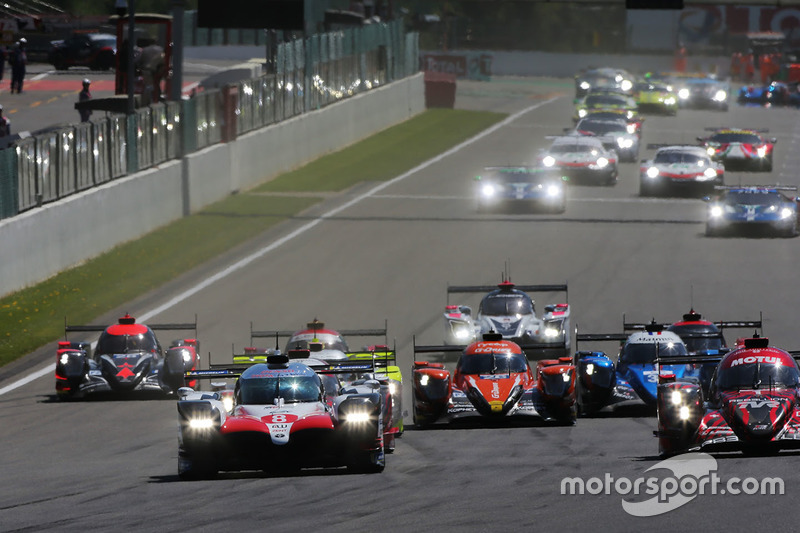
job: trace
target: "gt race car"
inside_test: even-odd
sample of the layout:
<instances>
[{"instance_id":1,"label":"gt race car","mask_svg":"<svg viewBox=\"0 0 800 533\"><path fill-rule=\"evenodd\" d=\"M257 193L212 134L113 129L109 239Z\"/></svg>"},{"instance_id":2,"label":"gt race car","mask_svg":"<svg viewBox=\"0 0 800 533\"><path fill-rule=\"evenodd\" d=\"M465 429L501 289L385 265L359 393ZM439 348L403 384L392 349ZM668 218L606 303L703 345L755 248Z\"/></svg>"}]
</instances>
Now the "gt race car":
<instances>
[{"instance_id":1,"label":"gt race car","mask_svg":"<svg viewBox=\"0 0 800 533\"><path fill-rule=\"evenodd\" d=\"M495 286L447 286L448 301L444 314L444 341L446 345L462 346L475 342L484 334L495 331L504 339L518 343L530 357L536 358L568 355L570 350L570 318L571 310L568 303L549 304L544 306L544 315L537 317L534 302L527 292L568 292L567 285L516 285L507 279ZM449 304L450 294L487 293L481 300L477 315L473 317L472 308L466 305L453 305Z\"/></svg>"},{"instance_id":2,"label":"gt race car","mask_svg":"<svg viewBox=\"0 0 800 533\"><path fill-rule=\"evenodd\" d=\"M486 167L480 176L476 177L477 211L481 212L512 207L523 207L529 210L559 213L563 213L566 209L567 188L565 183L568 178L563 176L559 169L554 169L538 167L503 167Z\"/></svg>"},{"instance_id":3,"label":"gt race car","mask_svg":"<svg viewBox=\"0 0 800 533\"><path fill-rule=\"evenodd\" d=\"M396 350L388 345L388 328L386 322L384 328L335 330L327 328L325 323L316 319L306 324L306 329L296 330L254 330L251 322L251 347L245 347L245 355L238 358L234 356L234 362L250 362L263 361L263 357L269 350L252 346L257 338L272 338L277 344L281 338L288 338L285 347L285 352L292 359L312 358L343 366L374 361L378 368L370 377L374 379L385 380L391 403L393 416L386 430L393 438L401 436L404 430L402 402L403 379L401 370L396 363ZM344 337L380 338L383 342L363 346L361 350L351 350ZM366 377L363 373L359 373L354 370L345 381L349 382ZM261 360L256 356L262 354Z\"/></svg>"},{"instance_id":4,"label":"gt race car","mask_svg":"<svg viewBox=\"0 0 800 533\"><path fill-rule=\"evenodd\" d=\"M626 128L628 133L635 134L641 139L642 132L643 128L644 118L637 113L631 113L625 110L603 109L589 110L584 118L591 118L603 120L614 120L621 119L626 121Z\"/></svg>"},{"instance_id":5,"label":"gt race car","mask_svg":"<svg viewBox=\"0 0 800 533\"><path fill-rule=\"evenodd\" d=\"M579 121L574 129L564 129L567 134L595 137L600 140L607 151L616 151L620 162L636 162L639 152L639 137L629 126L625 119L602 119L589 115Z\"/></svg>"},{"instance_id":6,"label":"gt race car","mask_svg":"<svg viewBox=\"0 0 800 533\"><path fill-rule=\"evenodd\" d=\"M585 70L575 75L575 94L576 98L582 97L593 90L618 90L625 93L629 93L633 86L633 76L623 69L611 68L594 68Z\"/></svg>"},{"instance_id":7,"label":"gt race car","mask_svg":"<svg viewBox=\"0 0 800 533\"><path fill-rule=\"evenodd\" d=\"M743 234L755 236L764 235L775 235L792 238L798 235L800 220L799 199L795 196L789 197L784 193L790 191L796 193L797 187L779 186L768 186L716 187L716 196L704 198L707 202L706 236L713 236Z\"/></svg>"},{"instance_id":8,"label":"gt race car","mask_svg":"<svg viewBox=\"0 0 800 533\"><path fill-rule=\"evenodd\" d=\"M647 149L658 149L651 160L643 160L640 166L640 196L652 196L672 194L688 194L694 196L704 196L713 191L715 186L723 185L725 168L721 163L712 160L704 149L697 146L648 144Z\"/></svg>"},{"instance_id":9,"label":"gt race car","mask_svg":"<svg viewBox=\"0 0 800 533\"><path fill-rule=\"evenodd\" d=\"M584 334L576 333L576 350L574 364L577 371L577 393L578 413L584 416L592 416L608 406L613 410L629 407L655 407L658 370L655 365L656 357L665 355L688 356L685 344L677 334L666 330L663 325L653 323L648 325L646 331L637 331L631 334L619 333ZM594 350L581 350L579 345L589 343L595 344L602 342L622 342L616 364L604 351ZM685 365L676 365L667 369L681 376L686 372L696 373L693 369L689 370Z\"/></svg>"},{"instance_id":10,"label":"gt race car","mask_svg":"<svg viewBox=\"0 0 800 533\"><path fill-rule=\"evenodd\" d=\"M532 370L525 354L518 344L504 339L497 332L484 333L481 340L464 347L445 346L414 346L415 359L413 373L413 413L415 425L419 428L427 428L438 422L451 422L456 420L477 419L483 422L507 422L520 419L568 425L574 424L576 416L575 405L575 373L570 357L538 361L535 374ZM462 352L452 374L443 364L416 360L417 353L441 353Z\"/></svg>"},{"instance_id":11,"label":"gt race car","mask_svg":"<svg viewBox=\"0 0 800 533\"><path fill-rule=\"evenodd\" d=\"M184 479L213 477L219 471L259 470L280 473L306 467L329 467L344 466L355 472L381 472L385 465L384 434L383 426L387 405L377 383L365 388L354 387L337 390L330 403L325 401L326 393L320 374L341 372L336 367L312 366L300 361L291 361L285 353L266 354L266 363L222 365L212 365L211 369L187 372L187 377L207 379L223 379L236 378L232 406L226 406L220 393L197 391L188 387L180 389L178 402L179 440L178 473Z\"/></svg>"},{"instance_id":12,"label":"gt race car","mask_svg":"<svg viewBox=\"0 0 800 533\"><path fill-rule=\"evenodd\" d=\"M583 98L576 101L573 121L576 122L594 110L616 110L625 112L626 119L634 119L638 114L638 107L634 99L629 96L615 92L609 91L599 91L597 92L591 92Z\"/></svg>"},{"instance_id":13,"label":"gt race car","mask_svg":"<svg viewBox=\"0 0 800 533\"><path fill-rule=\"evenodd\" d=\"M189 323L139 324L134 317L127 314L111 326L91 325L65 325L65 338L71 333L102 332L93 350L90 342L65 340L58 343L55 370L55 387L58 399L77 399L93 393L128 393L132 391L148 391L166 393L174 393L184 385L184 372L197 368L199 344L196 336L197 322ZM165 352L155 334L154 330L195 330L195 337L175 340Z\"/></svg>"},{"instance_id":14,"label":"gt race car","mask_svg":"<svg viewBox=\"0 0 800 533\"><path fill-rule=\"evenodd\" d=\"M678 105L682 108L707 109L722 111L727 111L729 107L730 86L729 82L703 75L684 75L676 74L671 77L671 85L678 97Z\"/></svg>"},{"instance_id":15,"label":"gt race car","mask_svg":"<svg viewBox=\"0 0 800 533\"><path fill-rule=\"evenodd\" d=\"M674 116L678 110L678 96L672 89L672 87L666 84L648 80L637 82L634 87L634 97L637 104L638 111L642 113L650 112Z\"/></svg>"},{"instance_id":16,"label":"gt race car","mask_svg":"<svg viewBox=\"0 0 800 533\"><path fill-rule=\"evenodd\" d=\"M776 138L765 138L761 134L769 131L765 129L755 130L754 129L706 128L707 131L713 132L710 136L697 138L712 159L723 163L726 169L730 170L738 168L752 170L772 171L774 146L777 142Z\"/></svg>"},{"instance_id":17,"label":"gt race car","mask_svg":"<svg viewBox=\"0 0 800 533\"><path fill-rule=\"evenodd\" d=\"M551 147L539 154L539 160L542 166L546 168L556 169L569 179L569 184L602 185L612 185L616 184L618 173L618 154L612 150L607 150L599 139L580 135L568 135L570 136L550 137L553 141Z\"/></svg>"},{"instance_id":18,"label":"gt race car","mask_svg":"<svg viewBox=\"0 0 800 533\"><path fill-rule=\"evenodd\" d=\"M705 394L700 384L665 372L661 373L658 388L658 429L653 433L658 437L660 454L667 456L691 451L714 452L738 451L761 454L800 448L800 410L797 399L800 392L800 369L795 359L798 355L769 345L768 338L756 337L743 340L742 346L724 355L708 356L691 356L685 361L696 364L718 363L712 378L709 393ZM660 356L658 364L675 364L677 358Z\"/></svg>"}]
</instances>

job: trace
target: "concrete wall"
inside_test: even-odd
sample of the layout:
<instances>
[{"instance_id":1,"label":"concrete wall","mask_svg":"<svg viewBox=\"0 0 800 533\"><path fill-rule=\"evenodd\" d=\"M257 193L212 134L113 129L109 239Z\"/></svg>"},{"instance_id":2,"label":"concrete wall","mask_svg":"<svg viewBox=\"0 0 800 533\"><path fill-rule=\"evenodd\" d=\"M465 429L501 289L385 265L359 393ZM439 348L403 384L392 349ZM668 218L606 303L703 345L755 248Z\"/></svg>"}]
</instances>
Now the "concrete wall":
<instances>
[{"instance_id":1,"label":"concrete wall","mask_svg":"<svg viewBox=\"0 0 800 533\"><path fill-rule=\"evenodd\" d=\"M223 198L232 192L248 188L332 151L337 150L424 111L424 87L422 75L418 74L327 107L243 136L231 143L216 145L189 155L182 160L169 162L0 222L0 296L42 281L62 271L103 253L122 243L136 238Z\"/></svg>"}]
</instances>

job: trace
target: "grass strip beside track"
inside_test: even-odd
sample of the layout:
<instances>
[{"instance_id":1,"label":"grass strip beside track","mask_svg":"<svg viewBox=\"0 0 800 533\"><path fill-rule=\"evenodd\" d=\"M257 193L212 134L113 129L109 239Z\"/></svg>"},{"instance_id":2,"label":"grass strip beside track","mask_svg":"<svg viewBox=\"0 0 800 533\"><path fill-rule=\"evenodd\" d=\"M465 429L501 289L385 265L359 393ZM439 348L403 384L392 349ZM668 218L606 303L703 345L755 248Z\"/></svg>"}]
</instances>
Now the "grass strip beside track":
<instances>
[{"instance_id":1,"label":"grass strip beside track","mask_svg":"<svg viewBox=\"0 0 800 533\"><path fill-rule=\"evenodd\" d=\"M458 110L429 110L409 120L335 153L327 155L250 191L226 198L193 215L174 222L134 241L129 242L35 286L10 294L0 300L0 367L62 337L64 316L73 324L90 323L92 319L160 286L180 274L256 236L272 226L293 216L322 199L306 193L342 190L361 181L389 180L471 137L504 118L503 114ZM303 196L268 197L257 192L306 192Z\"/></svg>"}]
</instances>

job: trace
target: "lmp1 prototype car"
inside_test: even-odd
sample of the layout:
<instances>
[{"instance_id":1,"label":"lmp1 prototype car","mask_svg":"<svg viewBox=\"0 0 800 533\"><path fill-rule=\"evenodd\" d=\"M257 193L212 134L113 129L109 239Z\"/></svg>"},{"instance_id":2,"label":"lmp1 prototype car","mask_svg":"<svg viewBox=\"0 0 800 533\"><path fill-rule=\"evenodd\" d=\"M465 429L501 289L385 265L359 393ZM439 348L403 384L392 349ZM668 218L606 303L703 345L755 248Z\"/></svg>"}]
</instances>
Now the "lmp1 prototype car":
<instances>
[{"instance_id":1,"label":"lmp1 prototype car","mask_svg":"<svg viewBox=\"0 0 800 533\"><path fill-rule=\"evenodd\" d=\"M659 451L663 456L695 451L711 452L740 451L748 453L776 452L785 448L800 449L800 410L797 399L800 394L800 369L792 353L770 346L767 338L754 337L743 341L743 346L724 355L710 356L689 356L688 363L718 363L707 397L699 384L668 373L661 374L657 392L658 412L658 429L654 432L659 440ZM659 364L671 364L685 361L681 358L659 357Z\"/></svg>"},{"instance_id":2,"label":"lmp1 prototype car","mask_svg":"<svg viewBox=\"0 0 800 533\"><path fill-rule=\"evenodd\" d=\"M426 428L439 421L451 421L476 417L494 421L528 417L551 423L570 424L575 423L575 372L569 356L555 360L540 360L533 372L521 347L516 343L503 339L500 334L491 332L483 335L482 339L465 347L443 346L414 346L415 360L413 374L413 414L416 427ZM442 363L416 361L416 353L462 352L454 372L447 371Z\"/></svg>"},{"instance_id":3,"label":"lmp1 prototype car","mask_svg":"<svg viewBox=\"0 0 800 533\"><path fill-rule=\"evenodd\" d=\"M678 97L670 85L656 81L646 81L637 82L634 87L634 96L639 112L644 113L648 112L664 114L673 116L677 114L678 108Z\"/></svg>"},{"instance_id":4,"label":"lmp1 prototype car","mask_svg":"<svg viewBox=\"0 0 800 533\"><path fill-rule=\"evenodd\" d=\"M486 333L496 332L504 339L513 341L521 345L528 355L561 356L570 354L570 308L567 303L549 304L544 307L545 313L541 318L537 317L533 300L526 292L567 292L567 285L526 285L518 286L507 280L495 286L447 286L448 302L444 315L444 332L445 344L463 346L474 342ZM480 302L477 316L473 318L472 310L468 305L449 305L449 295L455 293L487 293Z\"/></svg>"},{"instance_id":5,"label":"lmp1 prototype car","mask_svg":"<svg viewBox=\"0 0 800 533\"><path fill-rule=\"evenodd\" d=\"M528 209L539 211L562 213L566 210L567 187L559 169L553 169L538 167L498 167L486 167L482 174L476 177L477 187L477 210L481 212L513 206L524 206Z\"/></svg>"},{"instance_id":6,"label":"lmp1 prototype car","mask_svg":"<svg viewBox=\"0 0 800 533\"><path fill-rule=\"evenodd\" d=\"M251 346L256 338L269 338L277 340L288 337L285 352L293 359L312 358L342 365L363 362L374 362L378 368L375 374L375 378L387 381L392 407L393 418L387 430L392 436L401 436L404 430L402 403L402 372L396 364L396 350L388 346L387 328L363 329L337 330L326 328L325 324L315 318L312 322L307 323L306 328L297 331L289 330L254 330L251 322ZM377 337L383 339L382 343L363 346L359 351L351 351L344 337ZM262 361L267 349L252 347L245 348L245 355L238 358L234 356L234 362L251 362ZM347 382L362 377L354 373ZM262 354L261 360L256 356Z\"/></svg>"},{"instance_id":7,"label":"lmp1 prototype car","mask_svg":"<svg viewBox=\"0 0 800 533\"><path fill-rule=\"evenodd\" d=\"M758 186L716 187L717 195L706 198L708 205L706 227L706 236L719 236L728 234L775 235L786 237L794 237L798 235L800 214L797 197L790 197L784 194L785 191L797 192L797 187L779 186Z\"/></svg>"},{"instance_id":8,"label":"lmp1 prototype car","mask_svg":"<svg viewBox=\"0 0 800 533\"><path fill-rule=\"evenodd\" d=\"M671 84L678 97L678 106L684 108L709 109L727 111L729 107L730 85L728 81L720 80L713 77L701 75L686 75L676 74L671 77Z\"/></svg>"},{"instance_id":9,"label":"lmp1 prototype car","mask_svg":"<svg viewBox=\"0 0 800 533\"><path fill-rule=\"evenodd\" d=\"M554 137L550 148L540 154L539 161L543 167L557 169L565 176L569 178L569 183L596 185L612 185L616 184L618 173L618 156L616 152L605 148L601 140L591 137L576 135Z\"/></svg>"},{"instance_id":10,"label":"lmp1 prototype car","mask_svg":"<svg viewBox=\"0 0 800 533\"><path fill-rule=\"evenodd\" d=\"M609 91L599 91L597 92L591 92L575 103L575 109L573 121L576 122L594 110L615 110L624 111L627 119L634 119L638 114L638 108L634 99L629 96L615 92Z\"/></svg>"},{"instance_id":11,"label":"lmp1 prototype car","mask_svg":"<svg viewBox=\"0 0 800 533\"><path fill-rule=\"evenodd\" d=\"M776 138L765 138L760 134L768 132L768 130L717 128L705 128L713 132L710 136L697 138L713 160L722 162L727 170L738 168L754 170L772 171L774 146L777 142Z\"/></svg>"},{"instance_id":12,"label":"lmp1 prototype car","mask_svg":"<svg viewBox=\"0 0 800 533\"><path fill-rule=\"evenodd\" d=\"M179 438L178 473L184 479L213 477L219 471L261 470L269 472L287 472L303 467L328 467L345 466L357 472L381 472L385 465L384 436L383 426L387 405L378 388L345 388L335 393L330 403L324 401L328 393L319 374L338 372L336 368L312 367L300 361L290 361L286 354L274 353L266 355L266 362L250 365L224 365L186 373L188 377L213 379L236 378L232 407L226 406L220 393L196 391L188 387L180 389L178 402Z\"/></svg>"},{"instance_id":13,"label":"lmp1 prototype car","mask_svg":"<svg viewBox=\"0 0 800 533\"><path fill-rule=\"evenodd\" d=\"M685 344L677 334L666 330L663 325L653 323L648 325L646 331L638 331L631 334L576 334L576 343L575 366L577 370L577 394L578 410L581 415L592 415L607 407L615 410L620 407L642 406L655 407L658 370L655 365L656 357L665 355L688 356ZM604 351L583 351L579 349L581 343L596 343L609 341L622 342L616 365ZM688 370L685 365L676 364L670 371L682 376Z\"/></svg>"},{"instance_id":14,"label":"lmp1 prototype car","mask_svg":"<svg viewBox=\"0 0 800 533\"><path fill-rule=\"evenodd\" d=\"M151 324L147 325L137 323L134 317L127 314L111 326L89 325L65 325L65 336L71 332L102 332L93 351L90 342L59 341L56 355L55 382L58 399L77 399L92 393L126 393L132 391L149 391L173 393L184 385L184 372L197 368L199 343L196 337L196 318L194 323ZM164 352L153 330L195 330L195 337L177 340Z\"/></svg>"},{"instance_id":15,"label":"lmp1 prototype car","mask_svg":"<svg viewBox=\"0 0 800 533\"><path fill-rule=\"evenodd\" d=\"M642 161L640 168L640 196L651 196L671 194L687 194L703 196L713 191L715 186L723 185L725 168L722 164L712 160L704 149L698 146L649 144L648 149L657 148L657 152L652 159Z\"/></svg>"},{"instance_id":16,"label":"lmp1 prototype car","mask_svg":"<svg viewBox=\"0 0 800 533\"><path fill-rule=\"evenodd\" d=\"M625 119L602 119L589 115L579 121L574 130L566 129L566 133L594 137L600 140L607 151L616 151L620 162L636 162L639 152L639 137L629 126Z\"/></svg>"},{"instance_id":17,"label":"lmp1 prototype car","mask_svg":"<svg viewBox=\"0 0 800 533\"><path fill-rule=\"evenodd\" d=\"M611 68L591 68L583 71L575 75L575 94L577 98L582 97L593 90L606 90L604 89L618 90L626 93L630 92L633 86L633 76L623 69Z\"/></svg>"}]
</instances>

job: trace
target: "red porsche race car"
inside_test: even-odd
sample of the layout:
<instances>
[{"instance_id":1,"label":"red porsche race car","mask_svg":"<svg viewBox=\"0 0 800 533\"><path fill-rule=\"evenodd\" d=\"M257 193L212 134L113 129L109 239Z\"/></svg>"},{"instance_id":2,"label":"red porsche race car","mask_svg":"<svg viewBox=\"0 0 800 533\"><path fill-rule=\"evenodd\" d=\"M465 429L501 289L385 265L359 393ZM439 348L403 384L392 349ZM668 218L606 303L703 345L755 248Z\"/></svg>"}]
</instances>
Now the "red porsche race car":
<instances>
[{"instance_id":1,"label":"red porsche race car","mask_svg":"<svg viewBox=\"0 0 800 533\"><path fill-rule=\"evenodd\" d=\"M659 364L683 364L719 362L712 379L708 397L704 396L701 384L694 380L676 379L674 374L663 373L659 375L658 396L658 429L654 432L659 440L659 450L662 456L694 451L742 451L746 453L769 453L789 448L800 449L800 407L797 400L800 389L800 369L795 359L799 355L769 346L768 339L756 336L743 341L736 349L723 356L662 357L657 360Z\"/></svg>"},{"instance_id":2,"label":"red porsche race car","mask_svg":"<svg viewBox=\"0 0 800 533\"><path fill-rule=\"evenodd\" d=\"M465 348L456 346L414 346L415 361L413 371L413 419L418 428L427 428L440 421L446 422L473 417L491 420L527 419L567 425L574 424L576 419L575 370L571 357L539 361L534 373L523 351L515 342L504 340L499 333L484 333L482 340L472 343ZM442 363L416 361L416 354L458 352L463 351L453 372L448 371Z\"/></svg>"},{"instance_id":3,"label":"red porsche race car","mask_svg":"<svg viewBox=\"0 0 800 533\"><path fill-rule=\"evenodd\" d=\"M765 129L705 128L713 133L706 137L697 137L697 139L706 150L712 160L722 162L727 170L738 169L760 170L770 172L773 166L773 153L777 138L766 138L761 134L769 132Z\"/></svg>"}]
</instances>

